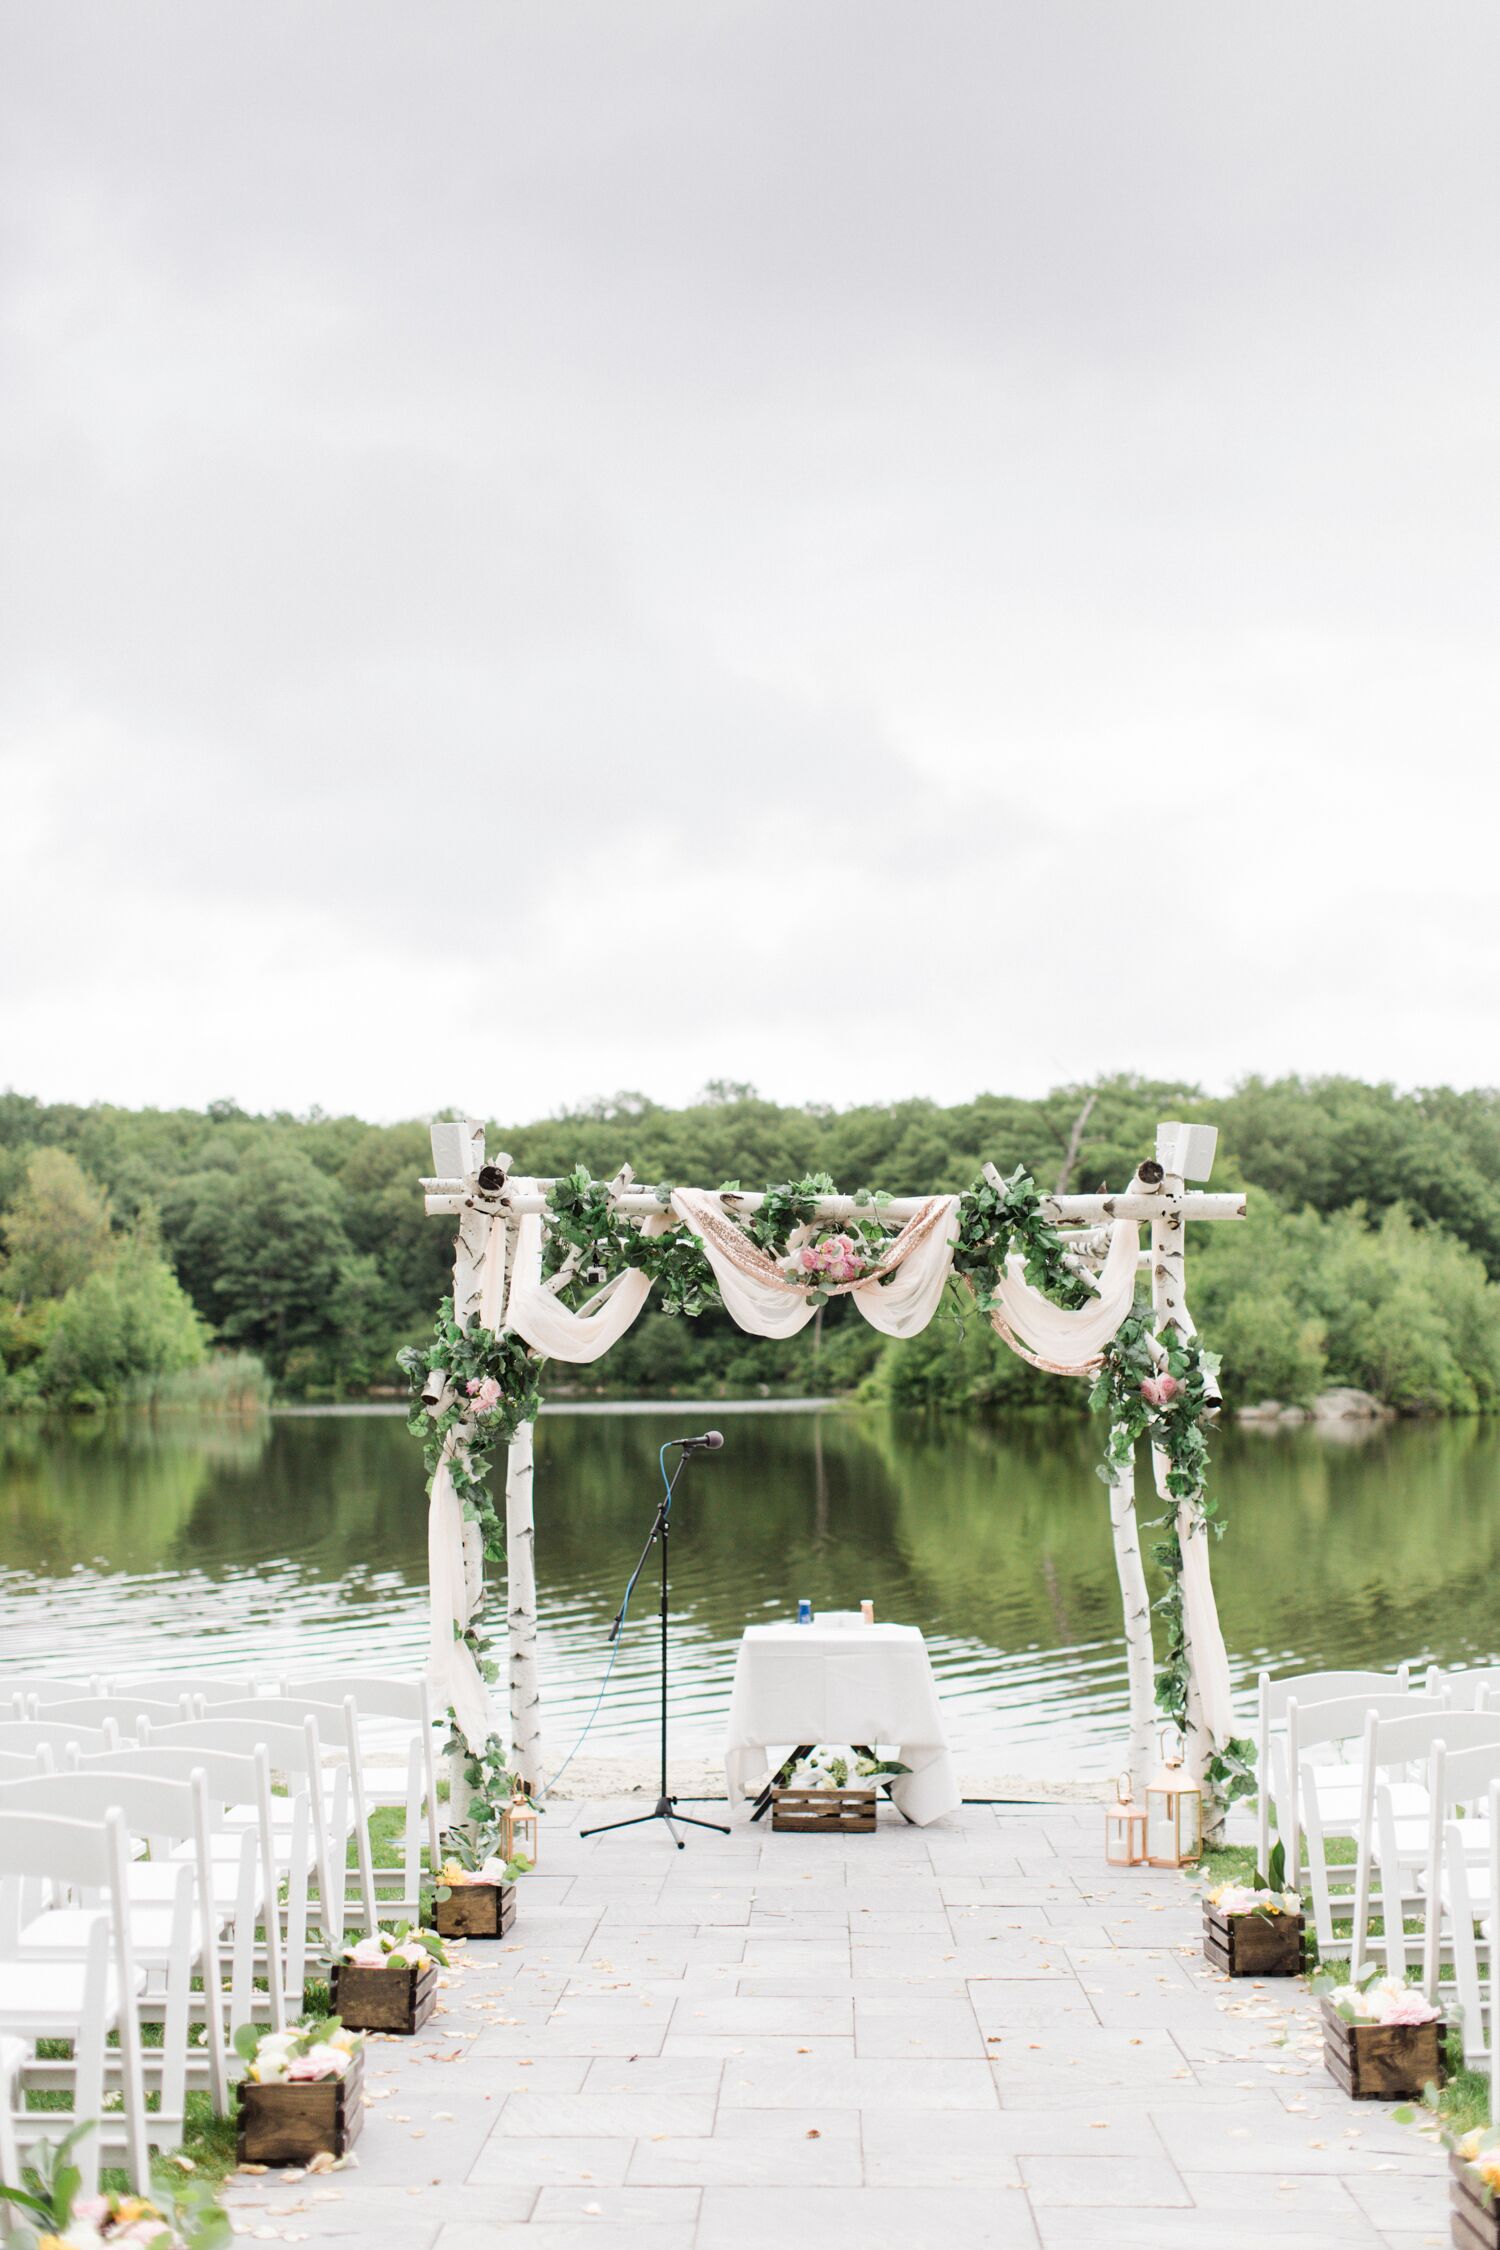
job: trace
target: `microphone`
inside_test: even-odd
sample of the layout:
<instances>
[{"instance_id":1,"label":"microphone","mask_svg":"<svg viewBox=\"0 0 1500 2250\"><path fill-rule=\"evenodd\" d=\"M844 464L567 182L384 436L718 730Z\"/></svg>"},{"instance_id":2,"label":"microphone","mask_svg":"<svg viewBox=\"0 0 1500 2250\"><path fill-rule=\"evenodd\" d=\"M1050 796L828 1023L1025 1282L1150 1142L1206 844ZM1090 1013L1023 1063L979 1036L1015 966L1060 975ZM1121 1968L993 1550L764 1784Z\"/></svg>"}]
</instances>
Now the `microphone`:
<instances>
[{"instance_id":1,"label":"microphone","mask_svg":"<svg viewBox=\"0 0 1500 2250\"><path fill-rule=\"evenodd\" d=\"M668 1441L668 1444L678 1447L685 1451L694 1450L720 1450L724 1443L722 1433L716 1430L711 1430L698 1436Z\"/></svg>"}]
</instances>

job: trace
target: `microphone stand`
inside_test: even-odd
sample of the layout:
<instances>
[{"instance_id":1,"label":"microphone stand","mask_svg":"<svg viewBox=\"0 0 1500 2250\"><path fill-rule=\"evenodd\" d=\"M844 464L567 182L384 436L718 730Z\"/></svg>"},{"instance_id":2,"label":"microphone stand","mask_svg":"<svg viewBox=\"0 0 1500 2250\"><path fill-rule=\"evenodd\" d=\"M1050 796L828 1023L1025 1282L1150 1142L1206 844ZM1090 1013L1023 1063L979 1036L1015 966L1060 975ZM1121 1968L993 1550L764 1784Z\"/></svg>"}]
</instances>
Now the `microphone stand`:
<instances>
[{"instance_id":1,"label":"microphone stand","mask_svg":"<svg viewBox=\"0 0 1500 2250\"><path fill-rule=\"evenodd\" d=\"M679 1851L686 1847L674 1823L692 1825L727 1835L731 1833L729 1826L678 1812L675 1797L668 1792L668 1719L669 1549L671 1500L678 1480L696 1446L684 1445L668 1487L658 1505L653 1526L629 1581L609 1637L614 1640L621 1632L628 1601L654 1542L660 1541L660 1791L654 1811L579 1831L581 1838L660 1820L665 1823Z\"/></svg>"}]
</instances>

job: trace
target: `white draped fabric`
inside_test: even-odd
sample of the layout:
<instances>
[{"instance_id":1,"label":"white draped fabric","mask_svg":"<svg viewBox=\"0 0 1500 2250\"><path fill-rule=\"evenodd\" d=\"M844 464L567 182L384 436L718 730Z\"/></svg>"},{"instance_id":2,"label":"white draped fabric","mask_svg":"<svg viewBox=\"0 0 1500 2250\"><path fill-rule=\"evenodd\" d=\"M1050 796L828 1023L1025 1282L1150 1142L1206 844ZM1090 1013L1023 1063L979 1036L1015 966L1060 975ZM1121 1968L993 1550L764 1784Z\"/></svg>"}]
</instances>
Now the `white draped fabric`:
<instances>
[{"instance_id":1,"label":"white draped fabric","mask_svg":"<svg viewBox=\"0 0 1500 2250\"><path fill-rule=\"evenodd\" d=\"M1236 1733L1229 1662L1212 1589L1209 1558L1210 1530L1203 1518L1179 1507L1177 1525L1182 1558L1181 1587L1189 1658L1200 1701L1204 1728L1215 1744L1222 1744Z\"/></svg>"},{"instance_id":2,"label":"white draped fabric","mask_svg":"<svg viewBox=\"0 0 1500 2250\"><path fill-rule=\"evenodd\" d=\"M786 1273L727 1216L718 1195L678 1188L672 1196L672 1211L698 1239L715 1275L726 1310L740 1327L753 1334L782 1338L798 1333L815 1315L820 1298L809 1277ZM932 1319L951 1269L952 1231L959 1199L952 1197L932 1197L883 1248L878 1263L857 1282L829 1284L824 1294L850 1295L865 1318L889 1335L903 1337L915 1334Z\"/></svg>"},{"instance_id":3,"label":"white draped fabric","mask_svg":"<svg viewBox=\"0 0 1500 2250\"><path fill-rule=\"evenodd\" d=\"M574 1313L543 1285L541 1274L543 1223L540 1214L529 1214L519 1221L505 1323L538 1353L570 1363L588 1363L602 1356L626 1333L645 1306L652 1285L649 1274L629 1270L609 1284L590 1305ZM646 1219L643 1233L660 1234L667 1223L666 1213Z\"/></svg>"},{"instance_id":4,"label":"white draped fabric","mask_svg":"<svg viewBox=\"0 0 1500 2250\"><path fill-rule=\"evenodd\" d=\"M1050 1373L1082 1375L1096 1367L1105 1348L1131 1309L1134 1298L1140 1227L1125 1220L1112 1225L1107 1255L1097 1283L1098 1295L1078 1310L1061 1309L1025 1281L1023 1257L1012 1252L996 1291L999 1306L989 1315L998 1333L1022 1356Z\"/></svg>"}]
</instances>

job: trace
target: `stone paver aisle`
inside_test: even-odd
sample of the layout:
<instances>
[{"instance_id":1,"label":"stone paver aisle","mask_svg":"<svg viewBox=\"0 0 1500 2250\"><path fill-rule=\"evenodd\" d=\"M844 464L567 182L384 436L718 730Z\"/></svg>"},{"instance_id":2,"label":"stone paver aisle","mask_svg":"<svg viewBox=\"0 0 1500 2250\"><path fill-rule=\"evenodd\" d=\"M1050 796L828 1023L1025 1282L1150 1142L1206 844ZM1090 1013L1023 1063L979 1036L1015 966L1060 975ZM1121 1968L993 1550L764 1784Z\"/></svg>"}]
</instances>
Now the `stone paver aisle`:
<instances>
[{"instance_id":1,"label":"stone paver aisle","mask_svg":"<svg viewBox=\"0 0 1500 2250\"><path fill-rule=\"evenodd\" d=\"M1441 2153L1379 2105L1350 2104L1321 2072L1310 2003L1300 1987L1227 1985L1201 1963L1197 1908L1179 1876L1107 1869L1097 1808L968 1806L939 1828L908 1830L887 1812L874 1838L779 1837L741 1823L727 1840L694 1831L680 1854L657 1829L581 1841L577 1828L631 1807L557 1805L544 1822L542 1870L524 1882L514 1944L460 1948L441 2013L416 2040L371 2042L370 2105L357 2167L323 2178L239 2177L229 2198L237 2230L265 2239L358 2240L410 2250L564 2250L602 2237L615 2250L715 2250L807 2240L822 2250L952 2250L1037 2245L1043 2250L1413 2250L1448 2239Z\"/></svg>"}]
</instances>

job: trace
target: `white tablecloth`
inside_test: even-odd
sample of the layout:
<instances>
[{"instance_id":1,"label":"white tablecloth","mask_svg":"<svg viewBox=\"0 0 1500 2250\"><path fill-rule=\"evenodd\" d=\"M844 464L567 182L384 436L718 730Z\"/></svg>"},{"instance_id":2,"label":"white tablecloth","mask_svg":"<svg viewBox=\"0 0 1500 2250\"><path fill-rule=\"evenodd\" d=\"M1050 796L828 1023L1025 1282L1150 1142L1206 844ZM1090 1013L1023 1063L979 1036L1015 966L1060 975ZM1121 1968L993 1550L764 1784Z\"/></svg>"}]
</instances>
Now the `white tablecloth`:
<instances>
[{"instance_id":1,"label":"white tablecloth","mask_svg":"<svg viewBox=\"0 0 1500 2250\"><path fill-rule=\"evenodd\" d=\"M867 1625L857 1619L850 1623L779 1624L747 1627L738 1652L730 1711L725 1767L731 1809L737 1808L767 1770L771 1747L828 1744L895 1745L897 1758L912 1770L893 1781L892 1799L912 1822L922 1826L957 1808L960 1799L925 1641L918 1628L892 1624Z\"/></svg>"}]
</instances>

